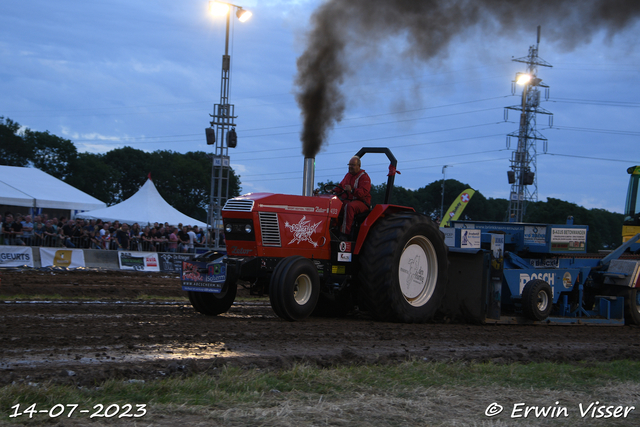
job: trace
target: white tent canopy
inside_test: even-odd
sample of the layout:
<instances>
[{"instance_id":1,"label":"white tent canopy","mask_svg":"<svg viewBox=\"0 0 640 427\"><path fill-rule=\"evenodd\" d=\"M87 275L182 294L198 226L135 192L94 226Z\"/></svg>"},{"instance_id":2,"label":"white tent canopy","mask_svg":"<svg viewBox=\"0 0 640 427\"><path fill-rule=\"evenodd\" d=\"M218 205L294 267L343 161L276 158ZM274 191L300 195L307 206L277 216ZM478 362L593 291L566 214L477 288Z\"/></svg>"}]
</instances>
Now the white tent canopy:
<instances>
[{"instance_id":1,"label":"white tent canopy","mask_svg":"<svg viewBox=\"0 0 640 427\"><path fill-rule=\"evenodd\" d=\"M92 210L106 207L105 203L46 173L36 168L5 166L0 166L0 204L10 206L71 210Z\"/></svg>"},{"instance_id":2,"label":"white tent canopy","mask_svg":"<svg viewBox=\"0 0 640 427\"><path fill-rule=\"evenodd\" d=\"M207 224L183 214L167 203L162 197L157 190L151 179L148 179L146 183L132 196L121 203L105 208L77 214L75 217L89 219L100 219L104 221L118 221L130 224L137 223L142 226L157 222L161 224L167 222L171 225L176 226L180 223L187 225L202 227L206 228Z\"/></svg>"}]
</instances>

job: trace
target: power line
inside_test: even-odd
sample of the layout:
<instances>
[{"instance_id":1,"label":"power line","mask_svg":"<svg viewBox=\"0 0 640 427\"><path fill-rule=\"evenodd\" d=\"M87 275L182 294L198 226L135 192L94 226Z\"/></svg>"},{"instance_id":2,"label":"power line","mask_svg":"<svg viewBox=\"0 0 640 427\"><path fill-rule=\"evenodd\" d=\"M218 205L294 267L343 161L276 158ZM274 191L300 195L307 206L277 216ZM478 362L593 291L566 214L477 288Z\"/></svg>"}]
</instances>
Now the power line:
<instances>
[{"instance_id":1,"label":"power line","mask_svg":"<svg viewBox=\"0 0 640 427\"><path fill-rule=\"evenodd\" d=\"M478 152L466 153L458 153L450 155L417 159L405 160L400 162L404 164L409 163L443 159L448 158L482 154L493 153L497 152L508 151L508 149L500 149L496 150L490 150ZM293 173L298 174L301 172L297 170L295 171L280 172L270 173L270 175L276 175L291 174ZM367 167L385 166L389 163L384 162L382 163L372 163L367 165ZM345 169L342 167L336 167L334 168L327 168L321 171L341 170ZM422 168L424 166L418 166L420 167L406 168L402 167L397 170L401 170L410 170ZM250 175L242 175L243 177L260 176L264 176L264 174L254 174ZM456 163L459 164L465 164L463 163Z\"/></svg>"},{"instance_id":2,"label":"power line","mask_svg":"<svg viewBox=\"0 0 640 427\"><path fill-rule=\"evenodd\" d=\"M343 119L343 121L349 121L380 117L400 114L404 114L421 111L437 109L488 101L499 99L507 98L509 95L501 96L474 100L436 106L413 109L363 116L352 117ZM154 143L157 141L145 141L149 139L172 138L196 136L202 135L201 134L190 134L167 136L150 136L128 137L120 137L116 139L107 140L112 144L116 144L123 140L129 141L137 139L141 139L144 141L131 141L137 143ZM238 129L242 132L242 138L250 138L266 136L277 136L297 133L299 132L259 135L243 135L246 132L251 132L261 130L266 130L287 128L294 127L301 127L300 123L295 124L251 129ZM446 115L422 118L408 119L379 123L373 125L397 123L424 119L446 117ZM74 142L96 142L107 143L106 141L91 139L78 139ZM474 110L469 112L457 113L452 113L449 115L455 115L466 114L491 110L492 108L481 110ZM347 127L338 125L335 129L342 129L354 127L371 126L372 124L356 125ZM181 141L167 141L170 142L192 142L200 140L191 140Z\"/></svg>"},{"instance_id":3,"label":"power line","mask_svg":"<svg viewBox=\"0 0 640 427\"><path fill-rule=\"evenodd\" d=\"M607 129L598 129L577 127L563 126L554 126L545 129L563 130L576 131L594 133L599 133L619 135L632 136L640 136L640 132L634 131L627 131Z\"/></svg>"},{"instance_id":4,"label":"power line","mask_svg":"<svg viewBox=\"0 0 640 427\"><path fill-rule=\"evenodd\" d=\"M392 136L396 138L415 136L434 133L454 131L457 130L474 128L505 123L503 122L493 122L489 123L454 128L428 131L416 133L396 135ZM371 141L388 140L390 136L384 136L384 137L338 142L332 142L331 146L356 143L371 142ZM244 159L240 158L241 161L261 160L278 159L298 157L300 156L298 153L297 155L272 157L263 157ZM406 146L417 145L431 145L446 142L450 142L450 140L446 141L442 141L423 143L416 143ZM462 138L461 140L468 139L475 139L476 137ZM293 148L286 148L287 151ZM264 150L267 151L276 151L274 150ZM494 137L499 135L490 135ZM277 149L281 151L286 149ZM295 148L300 149L300 146Z\"/></svg>"},{"instance_id":5,"label":"power line","mask_svg":"<svg viewBox=\"0 0 640 427\"><path fill-rule=\"evenodd\" d=\"M369 123L358 125L344 126L340 126L335 129L337 130L350 129L352 128L369 127L373 126L407 122L414 121L431 119L436 118L440 118L474 113L500 109L502 109L505 107L494 107L490 108L457 113L453 113L436 116L423 117L408 119L396 120L387 122ZM243 138L253 138L269 136L279 136L284 135L295 134L300 133L297 131L295 132L290 132L274 134L253 135L249 136L243 136Z\"/></svg>"},{"instance_id":6,"label":"power line","mask_svg":"<svg viewBox=\"0 0 640 427\"><path fill-rule=\"evenodd\" d=\"M612 106L623 107L638 108L640 107L640 103L634 102L616 101L594 100L579 99L567 98L553 98L547 102L560 103L570 103L584 105L589 105Z\"/></svg>"},{"instance_id":7,"label":"power line","mask_svg":"<svg viewBox=\"0 0 640 427\"><path fill-rule=\"evenodd\" d=\"M550 153L548 152L543 154L547 155L563 157L575 158L595 160L602 161L619 162L624 163L632 163L636 164L640 163L640 160L633 160L625 159L627 160L615 159L610 159L598 157L594 157L574 155L554 153Z\"/></svg>"}]
</instances>

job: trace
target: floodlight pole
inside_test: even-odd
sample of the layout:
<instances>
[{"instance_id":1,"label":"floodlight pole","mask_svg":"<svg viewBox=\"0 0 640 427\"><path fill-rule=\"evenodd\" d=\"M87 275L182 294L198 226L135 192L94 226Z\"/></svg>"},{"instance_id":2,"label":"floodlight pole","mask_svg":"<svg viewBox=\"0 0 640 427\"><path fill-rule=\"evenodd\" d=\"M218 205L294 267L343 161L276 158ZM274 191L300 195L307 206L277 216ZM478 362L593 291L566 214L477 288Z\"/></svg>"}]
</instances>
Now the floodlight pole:
<instances>
[{"instance_id":1,"label":"floodlight pole","mask_svg":"<svg viewBox=\"0 0 640 427\"><path fill-rule=\"evenodd\" d=\"M220 104L215 104L210 124L215 130L215 139L214 154L212 164L210 202L209 206L208 225L213 238L213 250L220 250L224 248L220 238L222 222L221 210L229 197L230 159L228 153L229 144L226 138L230 130L234 129L236 125L234 121L236 117L234 105L229 103L230 73L229 38L230 26L230 17L232 9L243 9L239 6L227 3L230 7L226 15L225 49L222 61Z\"/></svg>"}]
</instances>

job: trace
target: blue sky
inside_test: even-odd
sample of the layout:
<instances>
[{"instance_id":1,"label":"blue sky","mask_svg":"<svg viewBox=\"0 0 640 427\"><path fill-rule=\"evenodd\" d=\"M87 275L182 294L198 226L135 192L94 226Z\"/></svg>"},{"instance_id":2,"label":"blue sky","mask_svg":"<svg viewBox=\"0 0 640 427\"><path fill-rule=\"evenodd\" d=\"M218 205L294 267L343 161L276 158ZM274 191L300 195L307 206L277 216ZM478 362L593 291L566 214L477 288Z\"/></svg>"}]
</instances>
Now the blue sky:
<instances>
[{"instance_id":1,"label":"blue sky","mask_svg":"<svg viewBox=\"0 0 640 427\"><path fill-rule=\"evenodd\" d=\"M208 0L142 2L138 0L85 2L61 0L55 2L3 0L0 13L0 114L36 131L47 131L73 141L80 151L100 153L128 145L141 150L210 151L203 136L214 104L219 102L225 20L208 15ZM347 171L347 160L362 146L389 146L398 159L397 185L417 189L442 178L442 167L447 164L446 177L466 183L488 197L508 198L510 189L507 179L511 151L507 149L506 135L518 129L518 115L511 110L506 122L503 108L520 103L520 89L512 96L511 82L525 66L510 59L527 56L529 46L536 43L536 21L527 28L498 37L475 28L460 35L438 61L426 64L401 54L407 43L399 36L380 45L376 56L353 53L354 72L342 85L348 101L344 120L333 129L317 160L316 182L341 178ZM629 165L640 164L640 126L637 119L640 106L640 54L637 36L638 24L614 37L598 32L571 50L546 39L543 25L539 55L554 68L540 68L538 75L550 88L550 99L541 106L554 114L551 129L546 116L538 116L538 129L548 140L547 154L538 146L538 199L554 197L592 208L623 212ZM230 102L236 106L238 147L230 151L232 167L240 174L244 192L302 193L301 119L294 95L296 60L305 49L305 37L311 15L322 1L244 0L240 5L253 11L253 18L244 24L232 19L232 62ZM386 181L387 161L368 154L362 163L376 185Z\"/></svg>"}]
</instances>

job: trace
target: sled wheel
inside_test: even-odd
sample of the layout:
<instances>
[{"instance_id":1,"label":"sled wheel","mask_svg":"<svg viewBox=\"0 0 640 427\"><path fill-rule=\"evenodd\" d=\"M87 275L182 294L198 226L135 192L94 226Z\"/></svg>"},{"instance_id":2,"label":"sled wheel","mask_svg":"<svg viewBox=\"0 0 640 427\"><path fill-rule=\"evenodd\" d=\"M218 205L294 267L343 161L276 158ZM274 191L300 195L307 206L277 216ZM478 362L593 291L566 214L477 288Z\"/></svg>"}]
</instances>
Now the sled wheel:
<instances>
[{"instance_id":1,"label":"sled wheel","mask_svg":"<svg viewBox=\"0 0 640 427\"><path fill-rule=\"evenodd\" d=\"M523 313L527 318L540 321L546 319L551 312L553 300L551 287L548 283L542 280L536 279L528 282L525 286L522 292L522 301Z\"/></svg>"},{"instance_id":2,"label":"sled wheel","mask_svg":"<svg viewBox=\"0 0 640 427\"><path fill-rule=\"evenodd\" d=\"M272 275L269 287L269 294L271 305L276 315L286 320L293 321L306 319L312 313L317 303L320 291L320 282L316 266L312 261L301 256L292 256L283 259L278 264Z\"/></svg>"},{"instance_id":3,"label":"sled wheel","mask_svg":"<svg viewBox=\"0 0 640 427\"><path fill-rule=\"evenodd\" d=\"M220 293L198 292L188 291L188 297L194 309L200 313L211 316L215 316L227 312L232 305L235 299L237 291L237 284L235 280L228 279L224 284Z\"/></svg>"},{"instance_id":4,"label":"sled wheel","mask_svg":"<svg viewBox=\"0 0 640 427\"><path fill-rule=\"evenodd\" d=\"M638 288L631 288L626 291L624 295L625 301L625 320L630 324L640 325L640 292L638 292Z\"/></svg>"},{"instance_id":5,"label":"sled wheel","mask_svg":"<svg viewBox=\"0 0 640 427\"><path fill-rule=\"evenodd\" d=\"M411 212L386 216L377 222L366 240L360 255L360 269L359 278L362 285L361 298L373 316L378 320L411 323L421 323L430 320L438 309L446 288L448 269L448 250L442 234L436 225L426 216Z\"/></svg>"}]
</instances>

